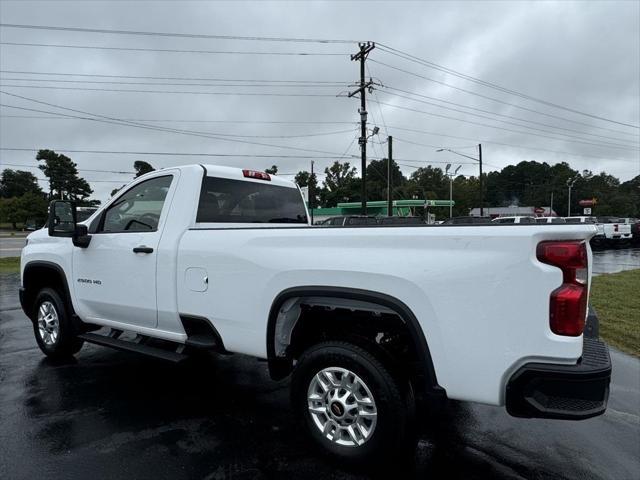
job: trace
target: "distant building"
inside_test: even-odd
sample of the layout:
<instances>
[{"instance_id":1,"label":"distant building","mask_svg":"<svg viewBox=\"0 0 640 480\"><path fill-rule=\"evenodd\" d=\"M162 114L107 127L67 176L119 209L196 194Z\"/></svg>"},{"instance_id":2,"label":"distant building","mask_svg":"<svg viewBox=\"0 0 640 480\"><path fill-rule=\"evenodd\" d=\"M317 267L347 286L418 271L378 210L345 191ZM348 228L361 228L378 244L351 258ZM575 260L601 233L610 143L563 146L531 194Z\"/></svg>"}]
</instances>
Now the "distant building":
<instances>
[{"instance_id":1,"label":"distant building","mask_svg":"<svg viewBox=\"0 0 640 480\"><path fill-rule=\"evenodd\" d=\"M549 207L518 206L501 207L484 207L484 216L488 216L493 218L501 216L558 216L556 212ZM471 216L480 217L480 208L472 208L469 215Z\"/></svg>"},{"instance_id":2,"label":"distant building","mask_svg":"<svg viewBox=\"0 0 640 480\"><path fill-rule=\"evenodd\" d=\"M408 199L404 200L393 200L392 205L392 216L423 216L434 215L429 213L429 209L435 207L449 207L450 203L455 206L455 201L451 202L448 200L429 200ZM314 208L314 222L325 220L333 216L352 215L359 215L361 211L361 202L346 202L344 203L338 203L337 207L329 208ZM367 201L367 214L371 216L387 216L388 205L386 201Z\"/></svg>"}]
</instances>

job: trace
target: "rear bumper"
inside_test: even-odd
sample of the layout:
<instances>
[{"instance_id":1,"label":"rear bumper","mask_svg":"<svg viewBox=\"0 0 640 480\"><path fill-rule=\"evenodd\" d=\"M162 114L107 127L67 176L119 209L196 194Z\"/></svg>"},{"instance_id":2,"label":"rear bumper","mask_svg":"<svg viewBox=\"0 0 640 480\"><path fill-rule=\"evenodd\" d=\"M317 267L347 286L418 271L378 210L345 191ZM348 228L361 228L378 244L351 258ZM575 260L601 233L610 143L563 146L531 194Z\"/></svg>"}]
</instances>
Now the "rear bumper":
<instances>
[{"instance_id":1,"label":"rear bumper","mask_svg":"<svg viewBox=\"0 0 640 480\"><path fill-rule=\"evenodd\" d=\"M525 364L509 380L506 391L506 407L509 414L517 417L577 420L589 418L603 414L606 410L611 372L611 361L606 344L596 338L589 338L585 336L583 346L583 355L576 365L567 365L536 363Z\"/></svg>"}]
</instances>

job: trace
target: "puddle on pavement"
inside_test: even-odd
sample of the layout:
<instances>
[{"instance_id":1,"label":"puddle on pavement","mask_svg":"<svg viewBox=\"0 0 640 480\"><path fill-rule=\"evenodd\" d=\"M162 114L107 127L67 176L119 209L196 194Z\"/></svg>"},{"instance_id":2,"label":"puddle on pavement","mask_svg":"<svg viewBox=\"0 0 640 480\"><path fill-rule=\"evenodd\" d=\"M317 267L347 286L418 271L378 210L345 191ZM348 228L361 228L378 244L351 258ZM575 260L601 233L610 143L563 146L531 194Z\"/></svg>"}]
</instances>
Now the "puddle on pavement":
<instances>
[{"instance_id":1,"label":"puddle on pavement","mask_svg":"<svg viewBox=\"0 0 640 480\"><path fill-rule=\"evenodd\" d=\"M600 250L593 250L593 275L608 273L616 273L627 270L640 269L640 247L627 248Z\"/></svg>"}]
</instances>

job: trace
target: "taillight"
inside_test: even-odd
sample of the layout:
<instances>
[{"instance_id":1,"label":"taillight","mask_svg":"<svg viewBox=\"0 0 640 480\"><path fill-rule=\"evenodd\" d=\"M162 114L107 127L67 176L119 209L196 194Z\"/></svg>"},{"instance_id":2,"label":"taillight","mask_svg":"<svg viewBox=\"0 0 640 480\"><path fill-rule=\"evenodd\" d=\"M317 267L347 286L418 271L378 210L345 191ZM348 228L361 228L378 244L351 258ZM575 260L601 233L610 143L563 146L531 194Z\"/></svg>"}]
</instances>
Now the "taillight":
<instances>
[{"instance_id":1,"label":"taillight","mask_svg":"<svg viewBox=\"0 0 640 480\"><path fill-rule=\"evenodd\" d=\"M555 334L569 336L578 336L582 334L585 322L587 306L587 274L588 260L585 242L577 241L549 241L538 244L537 251L537 257L540 262L560 268L563 273L563 284L552 292L550 298L550 328Z\"/></svg>"},{"instance_id":2,"label":"taillight","mask_svg":"<svg viewBox=\"0 0 640 480\"><path fill-rule=\"evenodd\" d=\"M270 175L264 172L257 171L244 169L243 172L244 177L256 179L269 181L271 180Z\"/></svg>"}]
</instances>

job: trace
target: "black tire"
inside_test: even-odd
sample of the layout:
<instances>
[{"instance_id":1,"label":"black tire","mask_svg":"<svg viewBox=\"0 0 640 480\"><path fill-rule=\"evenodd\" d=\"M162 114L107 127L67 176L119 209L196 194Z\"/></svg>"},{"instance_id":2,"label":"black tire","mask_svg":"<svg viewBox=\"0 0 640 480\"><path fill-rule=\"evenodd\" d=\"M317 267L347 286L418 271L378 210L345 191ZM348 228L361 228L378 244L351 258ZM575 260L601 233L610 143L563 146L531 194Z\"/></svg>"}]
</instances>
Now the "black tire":
<instances>
[{"instance_id":1,"label":"black tire","mask_svg":"<svg viewBox=\"0 0 640 480\"><path fill-rule=\"evenodd\" d=\"M393 460L413 457L417 438L414 431L414 399L408 382L400 381L392 375L382 362L371 353L360 346L345 342L329 341L314 345L304 352L299 358L293 373L291 390L292 404L296 414L302 421L309 435L330 457L352 466L368 468L377 468L388 464ZM308 392L312 381L318 372L330 367L337 367L349 370L362 379L373 396L377 411L377 418L375 426L369 437L363 444L356 446L344 446L326 438L314 421L308 407ZM327 406L326 419L331 414Z\"/></svg>"},{"instance_id":2,"label":"black tire","mask_svg":"<svg viewBox=\"0 0 640 480\"><path fill-rule=\"evenodd\" d=\"M36 296L32 318L35 337L39 347L44 354L53 359L59 359L68 358L72 356L82 348L84 341L76 337L68 310L67 306L57 291L51 288L43 288ZM38 313L43 305L47 308L53 308L58 321L57 335L55 339L45 339L41 333L40 326L38 319Z\"/></svg>"}]
</instances>

